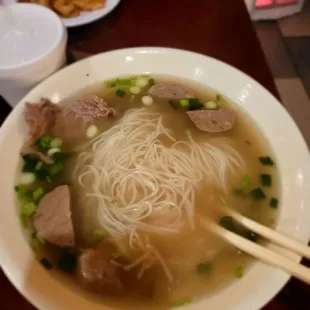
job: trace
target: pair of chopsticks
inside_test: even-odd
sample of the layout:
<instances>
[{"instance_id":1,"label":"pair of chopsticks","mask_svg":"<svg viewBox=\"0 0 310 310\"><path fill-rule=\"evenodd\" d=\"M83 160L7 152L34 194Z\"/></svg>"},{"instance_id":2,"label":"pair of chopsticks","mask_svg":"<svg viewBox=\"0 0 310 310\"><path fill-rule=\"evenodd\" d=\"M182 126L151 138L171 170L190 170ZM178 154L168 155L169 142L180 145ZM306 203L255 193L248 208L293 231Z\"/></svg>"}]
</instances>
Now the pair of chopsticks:
<instances>
[{"instance_id":1,"label":"pair of chopsticks","mask_svg":"<svg viewBox=\"0 0 310 310\"><path fill-rule=\"evenodd\" d=\"M225 240L239 249L266 263L282 269L297 278L309 284L310 284L310 269L300 264L295 262L284 256L271 250L244 238L226 229L211 221L201 220L201 224ZM226 207L223 211L245 227L256 233L260 236L297 254L310 259L310 248L302 243L294 239L256 222Z\"/></svg>"}]
</instances>

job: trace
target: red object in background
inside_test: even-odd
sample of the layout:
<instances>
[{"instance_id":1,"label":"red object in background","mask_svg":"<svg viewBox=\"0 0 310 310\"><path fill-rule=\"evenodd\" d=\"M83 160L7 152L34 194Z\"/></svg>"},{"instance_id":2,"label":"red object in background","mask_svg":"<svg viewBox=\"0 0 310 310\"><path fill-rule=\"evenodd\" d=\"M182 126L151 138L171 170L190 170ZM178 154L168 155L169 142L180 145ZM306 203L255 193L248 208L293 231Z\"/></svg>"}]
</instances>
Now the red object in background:
<instances>
[{"instance_id":1,"label":"red object in background","mask_svg":"<svg viewBox=\"0 0 310 310\"><path fill-rule=\"evenodd\" d=\"M265 7L272 6L273 4L273 0L256 0L256 7L260 8L261 7Z\"/></svg>"},{"instance_id":2,"label":"red object in background","mask_svg":"<svg viewBox=\"0 0 310 310\"><path fill-rule=\"evenodd\" d=\"M255 4L257 8L268 7L280 5L285 5L296 4L300 2L300 0L256 0Z\"/></svg>"},{"instance_id":3,"label":"red object in background","mask_svg":"<svg viewBox=\"0 0 310 310\"><path fill-rule=\"evenodd\" d=\"M285 5L292 4L296 4L300 2L300 0L277 0L275 1L277 5Z\"/></svg>"}]
</instances>

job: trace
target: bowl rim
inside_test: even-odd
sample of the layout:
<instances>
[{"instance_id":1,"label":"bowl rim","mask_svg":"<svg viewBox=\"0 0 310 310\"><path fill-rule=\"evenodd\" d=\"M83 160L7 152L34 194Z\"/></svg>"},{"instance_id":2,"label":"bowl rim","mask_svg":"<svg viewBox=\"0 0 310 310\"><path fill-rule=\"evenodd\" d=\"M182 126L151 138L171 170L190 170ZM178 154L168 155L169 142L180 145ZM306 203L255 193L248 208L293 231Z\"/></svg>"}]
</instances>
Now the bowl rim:
<instances>
[{"instance_id":1,"label":"bowl rim","mask_svg":"<svg viewBox=\"0 0 310 310\"><path fill-rule=\"evenodd\" d=\"M193 57L213 64L215 67L220 66L232 74L248 82L251 87L264 94L269 100L274 109L279 111L282 117L286 117L287 125L294 133L294 135L299 144L297 146L300 152L304 157L304 164L305 171L301 171L304 175L304 179L310 179L310 155L305 142L298 128L293 120L277 99L267 90L261 85L253 79L241 71L232 66L211 57L193 52L178 49L157 47L140 47L136 48L129 48L111 51L92 56L70 65L57 72L37 86L20 101L14 110L1 126L0 133L0 146L4 143L5 138L9 135L9 128L16 126L13 122L13 118L22 113L23 103L30 97L39 92L42 87L47 85L53 80L65 74L63 73L83 64L97 61L101 58L108 57L112 55L125 55L125 54L137 56L140 54L157 55L155 54L176 55L183 57ZM246 308L250 303L244 303L240 306L230 309L258 309L262 307L276 295L280 291L290 278L288 274L278 271L275 273L272 267L270 267L270 272L277 275L277 281L271 281L270 291L265 292L264 296L260 296L259 300L252 300L252 304L250 308ZM44 309L36 295L32 294L27 291L23 290L20 284L11 271L10 264L4 258L3 249L1 246L0 261L3 271L12 283L27 300L40 309ZM299 231L298 237L304 242L308 242L310 238L310 228L306 229L303 225L303 232ZM306 193L305 182L301 184L303 197L302 202L310 201L310 193ZM295 256L291 258L298 262L301 257ZM194 309L195 305L187 307ZM2 243L3 233L0 239L2 245ZM310 210L305 210L309 213Z\"/></svg>"}]
</instances>

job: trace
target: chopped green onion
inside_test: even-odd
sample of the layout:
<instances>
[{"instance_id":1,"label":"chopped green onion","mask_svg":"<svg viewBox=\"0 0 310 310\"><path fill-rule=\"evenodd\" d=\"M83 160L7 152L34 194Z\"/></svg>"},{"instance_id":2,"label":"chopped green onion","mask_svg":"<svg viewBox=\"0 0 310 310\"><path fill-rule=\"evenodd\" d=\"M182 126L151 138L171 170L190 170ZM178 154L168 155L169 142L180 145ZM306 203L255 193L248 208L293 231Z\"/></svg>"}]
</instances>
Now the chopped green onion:
<instances>
[{"instance_id":1,"label":"chopped green onion","mask_svg":"<svg viewBox=\"0 0 310 310\"><path fill-rule=\"evenodd\" d=\"M54 152L53 158L55 162L62 162L71 154L67 152L56 152L55 154Z\"/></svg>"},{"instance_id":2,"label":"chopped green onion","mask_svg":"<svg viewBox=\"0 0 310 310\"><path fill-rule=\"evenodd\" d=\"M60 257L58 261L57 262L57 268L67 273L73 273L76 267L77 263L77 256L74 250L69 248L67 249L62 249L62 252Z\"/></svg>"},{"instance_id":3,"label":"chopped green onion","mask_svg":"<svg viewBox=\"0 0 310 310\"><path fill-rule=\"evenodd\" d=\"M101 241L107 237L108 235L106 231L102 229L98 229L93 232L93 236L96 242L97 241Z\"/></svg>"},{"instance_id":4,"label":"chopped green onion","mask_svg":"<svg viewBox=\"0 0 310 310\"><path fill-rule=\"evenodd\" d=\"M141 88L137 86L132 86L129 88L129 92L135 95L139 94L141 92Z\"/></svg>"},{"instance_id":5,"label":"chopped green onion","mask_svg":"<svg viewBox=\"0 0 310 310\"><path fill-rule=\"evenodd\" d=\"M189 99L184 98L186 99L181 99L180 101L180 105L183 107L188 107L189 105Z\"/></svg>"},{"instance_id":6,"label":"chopped green onion","mask_svg":"<svg viewBox=\"0 0 310 310\"><path fill-rule=\"evenodd\" d=\"M173 308L177 307L181 307L192 302L192 299L190 298L186 298L188 297L172 302L171 301L170 307L174 307Z\"/></svg>"},{"instance_id":7,"label":"chopped green onion","mask_svg":"<svg viewBox=\"0 0 310 310\"><path fill-rule=\"evenodd\" d=\"M126 94L126 92L121 89L118 89L115 93L116 95L120 97L124 97Z\"/></svg>"},{"instance_id":8,"label":"chopped green onion","mask_svg":"<svg viewBox=\"0 0 310 310\"><path fill-rule=\"evenodd\" d=\"M265 165L269 165L270 166L274 165L274 163L272 159L268 156L264 157L259 157L259 162L260 160L261 164Z\"/></svg>"},{"instance_id":9,"label":"chopped green onion","mask_svg":"<svg viewBox=\"0 0 310 310\"><path fill-rule=\"evenodd\" d=\"M246 176L242 177L242 178L240 182L240 185L244 188L248 187L249 185L250 187L251 181L249 176Z\"/></svg>"},{"instance_id":10,"label":"chopped green onion","mask_svg":"<svg viewBox=\"0 0 310 310\"><path fill-rule=\"evenodd\" d=\"M35 251L37 250L39 246L39 242L35 237L31 237L29 242L32 249Z\"/></svg>"},{"instance_id":11,"label":"chopped green onion","mask_svg":"<svg viewBox=\"0 0 310 310\"><path fill-rule=\"evenodd\" d=\"M106 81L105 84L107 87L111 87L112 88L116 86L117 79L113 79Z\"/></svg>"},{"instance_id":12,"label":"chopped green onion","mask_svg":"<svg viewBox=\"0 0 310 310\"><path fill-rule=\"evenodd\" d=\"M52 148L48 150L47 154L50 158L51 157L56 153L57 153L61 152L60 148Z\"/></svg>"},{"instance_id":13,"label":"chopped green onion","mask_svg":"<svg viewBox=\"0 0 310 310\"><path fill-rule=\"evenodd\" d=\"M257 201L262 200L266 198L266 196L261 188L257 188L253 190L249 193L253 200Z\"/></svg>"},{"instance_id":14,"label":"chopped green onion","mask_svg":"<svg viewBox=\"0 0 310 310\"><path fill-rule=\"evenodd\" d=\"M169 103L172 108L176 110L180 108L180 106L179 102L173 100L169 100Z\"/></svg>"},{"instance_id":15,"label":"chopped green onion","mask_svg":"<svg viewBox=\"0 0 310 310\"><path fill-rule=\"evenodd\" d=\"M23 214L21 213L19 216L21 226L23 227L27 227L27 217Z\"/></svg>"},{"instance_id":16,"label":"chopped green onion","mask_svg":"<svg viewBox=\"0 0 310 310\"><path fill-rule=\"evenodd\" d=\"M148 85L149 83L148 79L146 78L141 77L141 78L136 79L135 83L136 85L137 86L142 88Z\"/></svg>"},{"instance_id":17,"label":"chopped green onion","mask_svg":"<svg viewBox=\"0 0 310 310\"><path fill-rule=\"evenodd\" d=\"M203 274L210 273L212 266L211 262L203 262L205 263L201 263L196 266L196 269L199 274Z\"/></svg>"},{"instance_id":18,"label":"chopped green onion","mask_svg":"<svg viewBox=\"0 0 310 310\"><path fill-rule=\"evenodd\" d=\"M53 164L49 167L49 172L51 176L54 176L58 174L62 171L64 167L62 162L57 162Z\"/></svg>"},{"instance_id":19,"label":"chopped green onion","mask_svg":"<svg viewBox=\"0 0 310 310\"><path fill-rule=\"evenodd\" d=\"M24 155L22 156L24 163L22 170L24 172L35 172L36 170L35 168L39 161L39 159L32 157L29 155Z\"/></svg>"},{"instance_id":20,"label":"chopped green onion","mask_svg":"<svg viewBox=\"0 0 310 310\"><path fill-rule=\"evenodd\" d=\"M31 217L35 212L37 207L34 203L30 202L26 203L26 204L22 206L21 210L21 214L22 214L27 217Z\"/></svg>"},{"instance_id":21,"label":"chopped green onion","mask_svg":"<svg viewBox=\"0 0 310 310\"><path fill-rule=\"evenodd\" d=\"M258 236L258 234L254 233L256 232L248 231L247 233L247 237L246 235L247 239L248 239L253 242L257 242Z\"/></svg>"},{"instance_id":22,"label":"chopped green onion","mask_svg":"<svg viewBox=\"0 0 310 310\"><path fill-rule=\"evenodd\" d=\"M43 237L38 233L36 233L36 238L41 244L45 244L45 241Z\"/></svg>"},{"instance_id":23,"label":"chopped green onion","mask_svg":"<svg viewBox=\"0 0 310 310\"><path fill-rule=\"evenodd\" d=\"M116 80L116 84L117 86L119 85L128 86L132 85L133 78L119 78Z\"/></svg>"},{"instance_id":24,"label":"chopped green onion","mask_svg":"<svg viewBox=\"0 0 310 310\"><path fill-rule=\"evenodd\" d=\"M260 176L260 180L263 187L264 186L270 187L272 184L272 179L271 175L267 174L261 174Z\"/></svg>"},{"instance_id":25,"label":"chopped green onion","mask_svg":"<svg viewBox=\"0 0 310 310\"><path fill-rule=\"evenodd\" d=\"M218 107L217 103L213 101L209 101L207 102L206 102L203 104L206 109L213 110L217 109Z\"/></svg>"},{"instance_id":26,"label":"chopped green onion","mask_svg":"<svg viewBox=\"0 0 310 310\"><path fill-rule=\"evenodd\" d=\"M40 161L36 164L35 169L36 171L40 170L42 168L43 164L44 163Z\"/></svg>"},{"instance_id":27,"label":"chopped green onion","mask_svg":"<svg viewBox=\"0 0 310 310\"><path fill-rule=\"evenodd\" d=\"M203 106L203 105L198 99L192 98L190 99L189 100L189 110L197 110L202 108Z\"/></svg>"},{"instance_id":28,"label":"chopped green onion","mask_svg":"<svg viewBox=\"0 0 310 310\"><path fill-rule=\"evenodd\" d=\"M40 262L43 266L45 269L49 270L53 268L53 266L51 262L46 258L42 258L40 261Z\"/></svg>"},{"instance_id":29,"label":"chopped green onion","mask_svg":"<svg viewBox=\"0 0 310 310\"><path fill-rule=\"evenodd\" d=\"M34 173L30 172L26 172L22 173L22 174L20 178L20 183L24 185L29 185L35 182L36 180L36 175Z\"/></svg>"},{"instance_id":30,"label":"chopped green onion","mask_svg":"<svg viewBox=\"0 0 310 310\"><path fill-rule=\"evenodd\" d=\"M146 106L149 106L153 104L153 98L150 96L146 96L148 95L144 96L141 98L142 103Z\"/></svg>"},{"instance_id":31,"label":"chopped green onion","mask_svg":"<svg viewBox=\"0 0 310 310\"><path fill-rule=\"evenodd\" d=\"M44 195L44 191L42 187L39 187L33 191L33 198L35 201L39 201Z\"/></svg>"},{"instance_id":32,"label":"chopped green onion","mask_svg":"<svg viewBox=\"0 0 310 310\"><path fill-rule=\"evenodd\" d=\"M230 216L225 216L221 218L219 222L219 225L226 229L230 231L233 231L234 229L234 222L232 217Z\"/></svg>"},{"instance_id":33,"label":"chopped green onion","mask_svg":"<svg viewBox=\"0 0 310 310\"><path fill-rule=\"evenodd\" d=\"M23 198L25 197L30 198L32 197L32 193L33 193L31 189L30 189L26 186L22 184L15 186L15 190L19 197L19 198Z\"/></svg>"},{"instance_id":34,"label":"chopped green onion","mask_svg":"<svg viewBox=\"0 0 310 310\"><path fill-rule=\"evenodd\" d=\"M53 137L51 136L45 135L41 137L35 142L35 144L36 146L43 149L46 149L51 147L51 142L53 139Z\"/></svg>"},{"instance_id":35,"label":"chopped green onion","mask_svg":"<svg viewBox=\"0 0 310 310\"><path fill-rule=\"evenodd\" d=\"M94 138L98 133L98 129L95 125L91 125L87 128L86 135L89 138Z\"/></svg>"},{"instance_id":36,"label":"chopped green onion","mask_svg":"<svg viewBox=\"0 0 310 310\"><path fill-rule=\"evenodd\" d=\"M278 199L273 197L270 199L270 207L273 208L277 208L279 203Z\"/></svg>"},{"instance_id":37,"label":"chopped green onion","mask_svg":"<svg viewBox=\"0 0 310 310\"><path fill-rule=\"evenodd\" d=\"M244 274L244 268L242 267L237 267L234 272L235 276L238 278L242 278Z\"/></svg>"},{"instance_id":38,"label":"chopped green onion","mask_svg":"<svg viewBox=\"0 0 310 310\"><path fill-rule=\"evenodd\" d=\"M155 85L155 81L154 78L150 78L149 81L149 85L151 86Z\"/></svg>"},{"instance_id":39,"label":"chopped green onion","mask_svg":"<svg viewBox=\"0 0 310 310\"><path fill-rule=\"evenodd\" d=\"M53 138L51 142L50 141L50 146L53 148L58 148L62 146L63 142L60 138Z\"/></svg>"},{"instance_id":40,"label":"chopped green onion","mask_svg":"<svg viewBox=\"0 0 310 310\"><path fill-rule=\"evenodd\" d=\"M118 201L116 199L112 199L110 202L110 203L114 204Z\"/></svg>"}]
</instances>

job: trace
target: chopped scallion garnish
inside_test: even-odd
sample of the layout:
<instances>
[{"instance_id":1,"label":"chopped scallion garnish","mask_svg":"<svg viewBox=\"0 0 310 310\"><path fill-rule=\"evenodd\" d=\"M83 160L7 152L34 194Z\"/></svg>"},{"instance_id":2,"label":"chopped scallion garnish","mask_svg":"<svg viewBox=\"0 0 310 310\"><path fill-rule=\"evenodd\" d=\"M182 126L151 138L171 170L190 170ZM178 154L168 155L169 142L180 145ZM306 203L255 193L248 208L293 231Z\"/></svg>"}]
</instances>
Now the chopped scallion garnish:
<instances>
[{"instance_id":1,"label":"chopped scallion garnish","mask_svg":"<svg viewBox=\"0 0 310 310\"><path fill-rule=\"evenodd\" d=\"M173 302L171 302L170 306L174 308L176 307L180 307L190 303L192 302L192 299L190 298L182 298L184 299L177 300Z\"/></svg>"},{"instance_id":2,"label":"chopped scallion garnish","mask_svg":"<svg viewBox=\"0 0 310 310\"><path fill-rule=\"evenodd\" d=\"M50 144L51 148L57 148L61 147L61 146L63 142L60 138L53 138Z\"/></svg>"},{"instance_id":3,"label":"chopped scallion garnish","mask_svg":"<svg viewBox=\"0 0 310 310\"><path fill-rule=\"evenodd\" d=\"M251 181L249 176L246 176L242 177L242 178L240 182L241 187L245 188L249 186L250 186L251 182Z\"/></svg>"},{"instance_id":4,"label":"chopped scallion garnish","mask_svg":"<svg viewBox=\"0 0 310 310\"><path fill-rule=\"evenodd\" d=\"M218 104L216 102L212 101L207 101L209 102L204 103L204 107L207 109L212 110L214 110L218 108Z\"/></svg>"},{"instance_id":5,"label":"chopped scallion garnish","mask_svg":"<svg viewBox=\"0 0 310 310\"><path fill-rule=\"evenodd\" d=\"M188 107L189 105L189 99L185 98L186 99L181 99L180 101L180 105L183 107Z\"/></svg>"},{"instance_id":6,"label":"chopped scallion garnish","mask_svg":"<svg viewBox=\"0 0 310 310\"><path fill-rule=\"evenodd\" d=\"M246 235L247 239L248 239L253 242L257 242L258 236L255 232L249 231L247 233L247 237Z\"/></svg>"},{"instance_id":7,"label":"chopped scallion garnish","mask_svg":"<svg viewBox=\"0 0 310 310\"><path fill-rule=\"evenodd\" d=\"M266 196L261 188L257 188L253 190L249 193L252 198L252 199L257 201L262 200L266 198Z\"/></svg>"},{"instance_id":8,"label":"chopped scallion garnish","mask_svg":"<svg viewBox=\"0 0 310 310\"><path fill-rule=\"evenodd\" d=\"M172 100L169 100L169 103L172 108L176 110L180 108L180 103L176 101Z\"/></svg>"},{"instance_id":9,"label":"chopped scallion garnish","mask_svg":"<svg viewBox=\"0 0 310 310\"><path fill-rule=\"evenodd\" d=\"M66 248L62 249L60 258L59 259L57 262L57 268L67 273L73 273L76 267L77 263L77 255L75 251L73 249L69 248Z\"/></svg>"},{"instance_id":10,"label":"chopped scallion garnish","mask_svg":"<svg viewBox=\"0 0 310 310\"><path fill-rule=\"evenodd\" d=\"M242 267L237 267L234 272L235 276L238 278L242 278L244 274L244 268Z\"/></svg>"},{"instance_id":11,"label":"chopped scallion garnish","mask_svg":"<svg viewBox=\"0 0 310 310\"><path fill-rule=\"evenodd\" d=\"M124 97L126 94L126 92L121 89L118 89L115 93L116 95L120 97Z\"/></svg>"},{"instance_id":12,"label":"chopped scallion garnish","mask_svg":"<svg viewBox=\"0 0 310 310\"><path fill-rule=\"evenodd\" d=\"M262 186L266 186L270 187L272 184L272 179L271 175L267 174L261 174L260 177L260 179Z\"/></svg>"},{"instance_id":13,"label":"chopped scallion garnish","mask_svg":"<svg viewBox=\"0 0 310 310\"><path fill-rule=\"evenodd\" d=\"M105 230L101 229L98 229L93 232L93 236L96 242L97 241L101 241L108 236L107 232Z\"/></svg>"},{"instance_id":14,"label":"chopped scallion garnish","mask_svg":"<svg viewBox=\"0 0 310 310\"><path fill-rule=\"evenodd\" d=\"M40 262L44 267L45 269L49 270L53 268L53 266L51 262L46 258L42 258L40 261Z\"/></svg>"},{"instance_id":15,"label":"chopped scallion garnish","mask_svg":"<svg viewBox=\"0 0 310 310\"><path fill-rule=\"evenodd\" d=\"M268 165L270 166L274 165L274 163L272 159L268 156L264 157L259 157L259 161L264 165Z\"/></svg>"},{"instance_id":16,"label":"chopped scallion garnish","mask_svg":"<svg viewBox=\"0 0 310 310\"><path fill-rule=\"evenodd\" d=\"M279 203L278 199L273 197L270 199L270 207L273 208L277 208Z\"/></svg>"},{"instance_id":17,"label":"chopped scallion garnish","mask_svg":"<svg viewBox=\"0 0 310 310\"><path fill-rule=\"evenodd\" d=\"M221 218L219 222L219 225L226 229L230 231L233 231L234 229L234 222L232 217L230 216L225 216Z\"/></svg>"},{"instance_id":18,"label":"chopped scallion garnish","mask_svg":"<svg viewBox=\"0 0 310 310\"><path fill-rule=\"evenodd\" d=\"M203 105L198 99L192 98L187 100L189 100L189 110L197 110L202 108L203 106Z\"/></svg>"},{"instance_id":19,"label":"chopped scallion garnish","mask_svg":"<svg viewBox=\"0 0 310 310\"><path fill-rule=\"evenodd\" d=\"M62 162L57 162L53 164L49 167L49 172L51 176L54 176L58 174L63 170L64 166Z\"/></svg>"},{"instance_id":20,"label":"chopped scallion garnish","mask_svg":"<svg viewBox=\"0 0 310 310\"><path fill-rule=\"evenodd\" d=\"M44 191L42 187L39 187L33 191L33 198L35 201L39 201L44 195Z\"/></svg>"},{"instance_id":21,"label":"chopped scallion garnish","mask_svg":"<svg viewBox=\"0 0 310 310\"><path fill-rule=\"evenodd\" d=\"M47 149L51 147L51 143L53 139L53 137L51 136L45 135L41 137L35 142L35 144L36 146L42 149Z\"/></svg>"},{"instance_id":22,"label":"chopped scallion garnish","mask_svg":"<svg viewBox=\"0 0 310 310\"><path fill-rule=\"evenodd\" d=\"M35 212L37 207L34 203L30 202L26 203L26 204L22 206L21 210L21 214L22 214L27 217L28 217L32 216Z\"/></svg>"},{"instance_id":23,"label":"chopped scallion garnish","mask_svg":"<svg viewBox=\"0 0 310 310\"><path fill-rule=\"evenodd\" d=\"M211 262L205 262L198 264L196 267L196 269L199 274L203 274L210 273L212 266Z\"/></svg>"}]
</instances>

